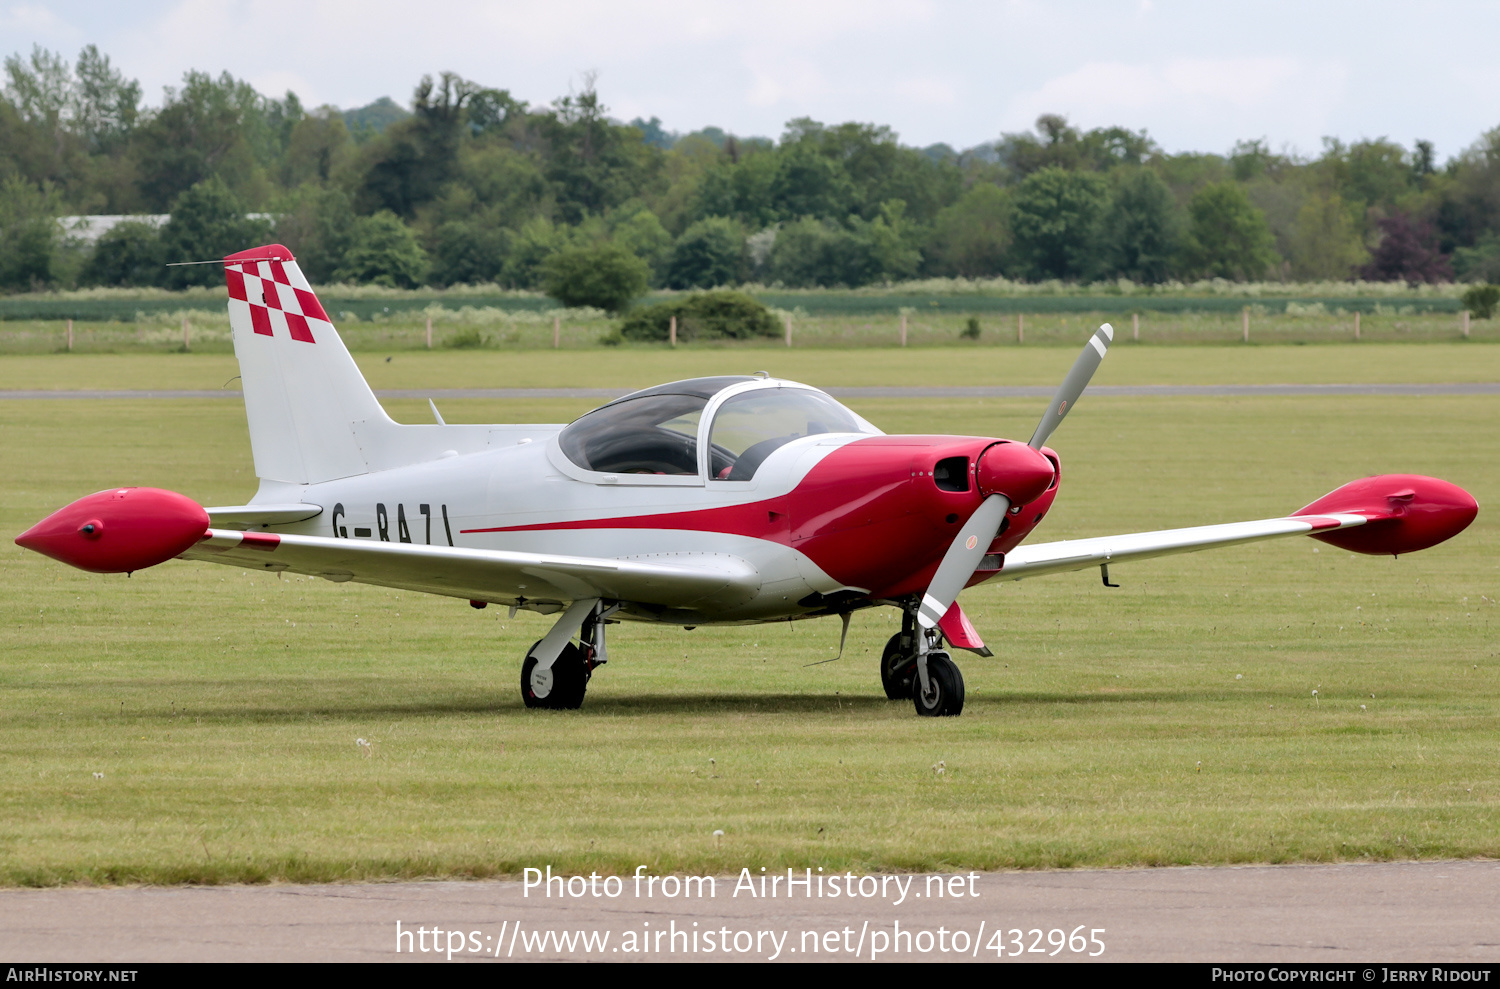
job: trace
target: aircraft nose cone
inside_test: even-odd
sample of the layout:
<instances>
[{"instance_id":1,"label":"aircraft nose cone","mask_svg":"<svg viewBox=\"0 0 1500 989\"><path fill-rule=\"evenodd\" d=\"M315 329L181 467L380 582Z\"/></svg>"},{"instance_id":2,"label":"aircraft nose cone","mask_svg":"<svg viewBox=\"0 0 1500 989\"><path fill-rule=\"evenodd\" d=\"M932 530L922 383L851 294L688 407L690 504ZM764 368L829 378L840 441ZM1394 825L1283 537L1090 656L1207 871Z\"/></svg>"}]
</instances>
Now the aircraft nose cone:
<instances>
[{"instance_id":1,"label":"aircraft nose cone","mask_svg":"<svg viewBox=\"0 0 1500 989\"><path fill-rule=\"evenodd\" d=\"M128 572L156 565L183 552L201 538L209 525L208 515L198 503L178 493L155 488L118 488L91 494L51 514L15 538L16 544L83 570L101 573Z\"/></svg>"},{"instance_id":2,"label":"aircraft nose cone","mask_svg":"<svg viewBox=\"0 0 1500 989\"><path fill-rule=\"evenodd\" d=\"M1014 505L1023 505L1035 500L1051 486L1056 474L1055 467L1047 457L1027 445L1013 442L1003 442L990 447L983 453L977 465L977 483L983 495L1002 494Z\"/></svg>"}]
</instances>

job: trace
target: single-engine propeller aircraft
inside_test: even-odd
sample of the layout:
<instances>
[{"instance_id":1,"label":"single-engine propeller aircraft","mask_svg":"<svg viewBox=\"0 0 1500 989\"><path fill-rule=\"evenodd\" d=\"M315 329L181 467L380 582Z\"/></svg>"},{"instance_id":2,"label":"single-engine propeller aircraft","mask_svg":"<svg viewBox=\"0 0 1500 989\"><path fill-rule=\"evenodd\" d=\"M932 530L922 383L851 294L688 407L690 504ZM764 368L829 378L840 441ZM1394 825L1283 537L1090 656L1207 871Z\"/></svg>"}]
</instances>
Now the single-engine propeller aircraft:
<instances>
[{"instance_id":1,"label":"single-engine propeller aircraft","mask_svg":"<svg viewBox=\"0 0 1500 989\"><path fill-rule=\"evenodd\" d=\"M881 656L880 675L887 697L912 700L921 716L958 715L964 704L964 680L944 645L991 655L956 601L968 585L1099 567L1107 585L1111 564L1297 534L1367 554L1403 554L1432 546L1462 531L1478 513L1474 498L1448 481L1400 473L1349 482L1287 517L1025 545L1058 494L1059 458L1046 441L1083 392L1113 338L1108 323L1093 333L1028 441L953 435L887 435L821 390L761 375L698 378L650 387L604 405L567 425L449 425L402 425L387 417L287 248L269 244L225 258L230 317L259 489L248 505L204 508L185 494L125 486L91 494L54 513L17 537L18 544L90 572L127 573L175 558L394 587L558 616L551 630L525 654L519 680L527 707L578 708L593 671L607 660L605 628L624 619L687 627L841 616L869 606L896 606L904 620Z\"/></svg>"}]
</instances>

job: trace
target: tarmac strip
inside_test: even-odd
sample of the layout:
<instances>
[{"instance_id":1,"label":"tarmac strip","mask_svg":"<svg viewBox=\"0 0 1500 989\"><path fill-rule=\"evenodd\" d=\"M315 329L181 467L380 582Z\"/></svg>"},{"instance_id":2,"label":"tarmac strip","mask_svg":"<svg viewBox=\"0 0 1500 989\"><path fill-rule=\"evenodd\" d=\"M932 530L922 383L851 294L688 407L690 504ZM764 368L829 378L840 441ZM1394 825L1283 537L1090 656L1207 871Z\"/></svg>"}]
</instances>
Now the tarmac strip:
<instances>
[{"instance_id":1,"label":"tarmac strip","mask_svg":"<svg viewBox=\"0 0 1500 989\"><path fill-rule=\"evenodd\" d=\"M1430 862L1058 871L899 876L823 874L799 870L760 896L760 871L703 882L636 884L626 875L615 888L596 879L505 881L196 887L70 888L0 891L0 953L8 962L429 961L562 960L649 961L1109 961L1395 963L1480 963L1500 961L1500 861ZM841 895L829 895L837 875Z\"/></svg>"},{"instance_id":2,"label":"tarmac strip","mask_svg":"<svg viewBox=\"0 0 1500 989\"><path fill-rule=\"evenodd\" d=\"M1292 396L1341 395L1363 396L1500 395L1500 382L1471 383L1167 385L1092 385L1089 395L1127 397L1154 396ZM1055 386L871 386L825 388L827 393L840 398L1029 398L1053 396ZM444 388L383 390L375 392L379 398L406 399L457 399L618 398L633 391L627 388L503 388L481 389ZM244 398L241 390L130 390L0 389L0 399L165 399Z\"/></svg>"}]
</instances>

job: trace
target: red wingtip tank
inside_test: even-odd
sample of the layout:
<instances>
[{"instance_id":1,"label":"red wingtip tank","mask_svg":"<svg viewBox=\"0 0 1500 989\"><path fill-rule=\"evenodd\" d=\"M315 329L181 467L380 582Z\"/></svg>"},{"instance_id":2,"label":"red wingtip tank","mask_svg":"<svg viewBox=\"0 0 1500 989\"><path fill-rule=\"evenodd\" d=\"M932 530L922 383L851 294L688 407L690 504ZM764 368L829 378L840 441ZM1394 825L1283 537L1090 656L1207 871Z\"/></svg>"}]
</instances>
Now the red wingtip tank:
<instances>
[{"instance_id":1,"label":"red wingtip tank","mask_svg":"<svg viewBox=\"0 0 1500 989\"><path fill-rule=\"evenodd\" d=\"M1373 476L1348 483L1294 513L1294 517L1340 513L1362 515L1370 519L1364 526L1311 534L1315 538L1348 551L1376 555L1398 555L1422 550L1442 542L1463 531L1477 517L1478 503L1467 491L1445 480L1419 475L1397 474Z\"/></svg>"},{"instance_id":2,"label":"red wingtip tank","mask_svg":"<svg viewBox=\"0 0 1500 989\"><path fill-rule=\"evenodd\" d=\"M46 517L15 539L16 544L78 568L95 573L127 573L159 564L182 553L203 537L211 522L204 508L183 494L156 488L130 487L101 491L78 500Z\"/></svg>"}]
</instances>

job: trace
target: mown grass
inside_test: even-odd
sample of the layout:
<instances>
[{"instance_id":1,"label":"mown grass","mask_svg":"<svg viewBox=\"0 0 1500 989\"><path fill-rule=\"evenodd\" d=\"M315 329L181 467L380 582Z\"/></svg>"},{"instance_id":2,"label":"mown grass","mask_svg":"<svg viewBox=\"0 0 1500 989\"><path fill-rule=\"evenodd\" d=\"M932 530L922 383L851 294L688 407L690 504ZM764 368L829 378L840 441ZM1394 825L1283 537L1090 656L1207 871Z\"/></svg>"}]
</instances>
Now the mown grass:
<instances>
[{"instance_id":1,"label":"mown grass","mask_svg":"<svg viewBox=\"0 0 1500 989\"><path fill-rule=\"evenodd\" d=\"M1356 475L1395 470L1440 474L1470 488L1483 506L1474 527L1449 544L1399 560L1356 558L1304 539L1157 561L1111 571L1124 587L1106 591L1092 572L969 590L963 604L997 649L996 659L962 658L969 698L963 717L930 722L881 697L873 659L894 627L894 612L858 614L843 661L807 666L835 655L836 621L692 632L621 625L581 712L525 712L517 695L519 657L547 620L409 594L176 562L126 577L90 576L0 544L0 883L203 882L504 875L547 862L562 870L730 872L743 866L914 869L1301 861L1500 855L1494 820L1500 796L1500 658L1495 639L1499 479L1491 398L1091 398L1057 435L1065 481L1043 539L1282 514ZM119 482L173 487L209 503L238 503L254 490L241 407L224 401L29 402L0 402L0 525L11 534L73 497ZM885 429L1026 435L1041 407L1031 400L881 400L850 403ZM448 421L568 420L589 401L445 402ZM398 419L425 420L425 402L389 402ZM906 367L907 383L942 383L930 367ZM1220 374L1213 349L1199 352L1202 379Z\"/></svg>"},{"instance_id":2,"label":"mown grass","mask_svg":"<svg viewBox=\"0 0 1500 989\"><path fill-rule=\"evenodd\" d=\"M420 351L355 353L355 359L375 389L594 387L640 388L679 378L760 370L824 387L927 385L1056 385L1076 358L1078 347L976 348L966 351L913 347L846 351L830 349L710 350L621 349L583 359L575 352ZM1467 343L1410 346L1389 344L1225 347L1151 347L1116 343L1094 380L1101 384L1406 383L1500 381L1500 348ZM0 359L0 389L240 389L238 365L232 354L61 354L10 356ZM430 419L425 406L418 422Z\"/></svg>"}]
</instances>

